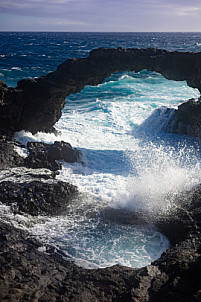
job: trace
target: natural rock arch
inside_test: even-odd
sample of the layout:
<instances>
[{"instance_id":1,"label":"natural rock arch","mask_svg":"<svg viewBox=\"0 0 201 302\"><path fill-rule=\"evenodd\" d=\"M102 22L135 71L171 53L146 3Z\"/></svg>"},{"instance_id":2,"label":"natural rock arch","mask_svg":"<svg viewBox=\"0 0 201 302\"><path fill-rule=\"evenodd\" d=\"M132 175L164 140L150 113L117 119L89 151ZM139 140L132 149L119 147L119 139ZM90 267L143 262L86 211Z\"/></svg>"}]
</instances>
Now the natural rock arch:
<instances>
[{"instance_id":1,"label":"natural rock arch","mask_svg":"<svg viewBox=\"0 0 201 302\"><path fill-rule=\"evenodd\" d=\"M31 239L29 235L22 230L17 230L8 223L0 222L1 236L1 260L2 264L0 297L6 301L16 299L16 294L19 299L36 297L41 300L58 300L84 301L157 301L200 301L201 292L200 288L201 280L200 270L201 266L201 209L200 204L201 186L188 192L185 198L181 198L175 211L169 213L167 217L158 217L157 223L161 231L168 236L174 245L169 249L157 260L150 265L140 269L134 269L118 266L96 270L88 270L77 267L72 262L66 262L58 255L47 249L48 254L39 252L39 243ZM142 50L130 49L126 50L120 49L100 49L91 52L89 58L69 60L60 65L56 71L46 76L32 80L21 80L16 88L8 88L5 83L0 82L0 132L16 131L23 129L35 132L39 130L44 131L50 131L55 123L60 117L63 104L67 95L78 92L86 85L96 85L101 82L113 72L128 70L133 70L137 72L143 69L154 70L173 80L186 80L189 86L197 88L201 91L201 54L169 52L152 49ZM197 122L200 116L200 106L199 102L194 106L195 110L189 113L185 104L182 116L187 116L197 112ZM8 140L3 156L7 157L12 144ZM3 147L6 142L5 136L0 143ZM35 186L41 188L41 183L36 183ZM43 188L51 185L45 182ZM16 195L9 191L16 200ZM11 160L16 161L13 155ZM31 195L35 192L30 189ZM18 183L13 185L19 187ZM59 184L63 189L63 184Z\"/></svg>"},{"instance_id":2,"label":"natural rock arch","mask_svg":"<svg viewBox=\"0 0 201 302\"><path fill-rule=\"evenodd\" d=\"M138 72L144 69L151 71L155 71L161 74L166 78L170 80L182 81L185 80L190 87L197 88L201 93L201 53L179 52L169 52L165 50L155 49L137 49L133 48L125 49L120 48L112 49L99 48L90 52L89 57L76 59L70 59L59 65L56 71L49 74L33 80L25 79L19 81L16 88L8 88L4 82L0 83L1 90L0 111L0 131L18 131L24 129L32 132L43 131L48 132L53 130L54 124L58 121L61 116L61 111L64 105L66 96L79 92L87 85L97 85L113 73L124 71L133 71Z\"/></svg>"}]
</instances>

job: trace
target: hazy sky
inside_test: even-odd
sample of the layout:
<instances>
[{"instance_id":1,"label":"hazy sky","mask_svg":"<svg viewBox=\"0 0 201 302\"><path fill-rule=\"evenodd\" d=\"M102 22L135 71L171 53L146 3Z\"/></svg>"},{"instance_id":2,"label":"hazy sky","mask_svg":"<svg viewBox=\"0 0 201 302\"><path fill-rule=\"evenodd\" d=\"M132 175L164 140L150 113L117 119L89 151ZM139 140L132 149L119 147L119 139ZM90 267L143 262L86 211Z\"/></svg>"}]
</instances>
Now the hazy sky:
<instances>
[{"instance_id":1,"label":"hazy sky","mask_svg":"<svg viewBox=\"0 0 201 302\"><path fill-rule=\"evenodd\" d=\"M107 0L0 0L0 31L92 31L201 31L201 0Z\"/></svg>"}]
</instances>

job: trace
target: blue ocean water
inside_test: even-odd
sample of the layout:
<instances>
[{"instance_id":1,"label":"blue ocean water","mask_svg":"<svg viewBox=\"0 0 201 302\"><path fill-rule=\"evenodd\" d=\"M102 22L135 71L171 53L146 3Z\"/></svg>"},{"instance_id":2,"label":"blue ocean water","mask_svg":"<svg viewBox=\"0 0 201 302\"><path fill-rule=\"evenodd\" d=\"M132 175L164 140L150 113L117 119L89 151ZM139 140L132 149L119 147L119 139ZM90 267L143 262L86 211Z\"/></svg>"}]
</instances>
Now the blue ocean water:
<instances>
[{"instance_id":1,"label":"blue ocean water","mask_svg":"<svg viewBox=\"0 0 201 302\"><path fill-rule=\"evenodd\" d=\"M201 51L201 33L81 33L77 32L73 33L69 32L46 32L42 33L34 32L0 32L0 78L10 85L15 87L17 81L23 78L29 78L38 77L46 74L51 71L55 70L58 65L68 58L79 57L87 57L89 53L93 48L104 47L122 47L126 48L131 47L141 48L154 47L170 50L187 51Z\"/></svg>"},{"instance_id":2,"label":"blue ocean water","mask_svg":"<svg viewBox=\"0 0 201 302\"><path fill-rule=\"evenodd\" d=\"M30 140L37 141L44 141L50 143L56 140L65 140L73 146L81 149L84 155L85 165L64 163L58 179L68 181L78 186L82 197L69 206L68 215L51 218L41 218L32 225L31 232L40 237L44 243L50 243L58 247L79 265L92 268L109 266L117 263L133 267L139 267L147 264L156 259L169 245L168 239L158 232L154 225L135 226L135 222L123 223L114 219L104 219L102 213L112 208L118 211L148 211L153 214L167 210L174 205L174 196L192 187L201 182L201 171L200 140L186 136L164 133L161 126L166 122L164 112L166 107L177 108L178 104L190 98L199 96L198 91L187 86L186 82L176 82L167 80L157 73L144 70L140 73L128 72L114 74L96 87L87 86L80 93L68 96L61 118L55 126L62 133L57 136L53 134L38 133L34 135L23 131L16 133L16 138L25 143ZM201 33L0 33L1 38L0 61L0 78L11 86L15 86L18 80L25 77L31 78L38 77L56 69L57 65L68 58L77 57L86 57L91 49L99 47L135 47L139 48L154 47L170 50L189 51L201 51Z\"/></svg>"}]
</instances>

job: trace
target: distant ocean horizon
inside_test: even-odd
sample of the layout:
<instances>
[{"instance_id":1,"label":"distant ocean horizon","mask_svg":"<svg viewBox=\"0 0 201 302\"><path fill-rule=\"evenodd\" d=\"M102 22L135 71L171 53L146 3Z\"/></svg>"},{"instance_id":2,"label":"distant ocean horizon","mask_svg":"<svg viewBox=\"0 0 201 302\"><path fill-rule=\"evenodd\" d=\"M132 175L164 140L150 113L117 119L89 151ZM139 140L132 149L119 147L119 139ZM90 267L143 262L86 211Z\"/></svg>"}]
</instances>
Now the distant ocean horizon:
<instances>
[{"instance_id":1,"label":"distant ocean horizon","mask_svg":"<svg viewBox=\"0 0 201 302\"><path fill-rule=\"evenodd\" d=\"M38 77L55 70L59 64L69 58L80 57L87 57L90 51L95 48L103 47L116 48L114 47L133 48L160 48L172 51L201 51L201 33L163 32L102 32L16 32L0 32L1 45L0 46L0 78L10 86L16 86L18 79Z\"/></svg>"},{"instance_id":2,"label":"distant ocean horizon","mask_svg":"<svg viewBox=\"0 0 201 302\"><path fill-rule=\"evenodd\" d=\"M115 73L96 87L87 86L79 93L70 95L67 99L61 118L55 126L60 133L59 135L43 133L32 134L24 131L15 134L16 139L25 144L29 141L42 141L50 143L60 139L83 151L85 164L68 164L62 161L62 169L56 179L69 182L77 186L83 197L70 207L68 214L57 217L48 217L38 218L31 226L23 216L20 223L43 242L59 247L63 252L79 265L90 268L104 267L119 264L135 267L140 267L148 264L159 257L170 244L167 238L160 233L154 225L146 225L142 227L122 224L114 219L104 220L101 214L108 209L114 209L118 211L147 211L155 215L159 211L165 211L172 206L174 196L201 183L201 170L200 139L167 133L162 130L162 124L168 122L165 113L167 108L176 109L183 101L200 96L198 90L188 87L185 81L169 81L156 72L144 70L138 73L132 72ZM120 47L127 48L158 48L170 51L201 51L201 33L163 32L11 32L0 32L0 78L9 86L15 87L22 78L33 78L42 76L55 70L58 65L69 58L86 58L92 49L101 47L112 48ZM12 216L13 221L20 218ZM9 173L5 178L10 179Z\"/></svg>"}]
</instances>

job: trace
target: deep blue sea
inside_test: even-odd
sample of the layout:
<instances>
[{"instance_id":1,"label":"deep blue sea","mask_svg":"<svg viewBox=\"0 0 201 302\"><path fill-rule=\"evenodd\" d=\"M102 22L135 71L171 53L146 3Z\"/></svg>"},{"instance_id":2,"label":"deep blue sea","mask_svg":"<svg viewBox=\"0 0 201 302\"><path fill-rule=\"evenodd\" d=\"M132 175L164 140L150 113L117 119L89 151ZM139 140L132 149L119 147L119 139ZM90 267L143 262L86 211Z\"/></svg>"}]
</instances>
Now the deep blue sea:
<instances>
[{"instance_id":1,"label":"deep blue sea","mask_svg":"<svg viewBox=\"0 0 201 302\"><path fill-rule=\"evenodd\" d=\"M162 132L162 125L166 122L164 112L167 107L176 108L182 102L191 98L196 98L200 95L197 90L187 86L186 82L176 82L167 80L157 73L144 70L140 73L128 72L114 74L96 87L87 86L80 93L68 96L61 118L55 126L60 131L61 135L39 133L35 135L22 131L15 135L18 140L24 143L31 140L51 143L57 140L67 141L74 147L82 149L85 165L62 163L63 167L57 178L76 184L83 196L69 207L68 214L54 218L39 217L35 220L25 216L9 214L16 225L26 228L34 235L40 238L44 245L50 243L61 250L79 265L90 268L110 266L117 263L133 267L141 267L158 258L162 252L169 247L169 241L152 225L137 226L116 220L115 214L105 220L102 213L111 212L111 208L126 215L126 211L148 211L153 214L167 210L174 206L174 196L193 187L201 182L200 139L166 133ZM0 33L0 78L10 86L16 86L17 81L23 78L32 78L41 76L55 70L60 63L69 58L76 57L87 57L92 48L105 47L133 47L140 48L155 47L169 50L201 52L201 33L29 33L9 33ZM1 174L1 180L12 179L11 172L18 176L18 181L22 181L28 172L22 169L13 169ZM3 205L0 211L7 213Z\"/></svg>"},{"instance_id":2,"label":"deep blue sea","mask_svg":"<svg viewBox=\"0 0 201 302\"><path fill-rule=\"evenodd\" d=\"M201 33L77 33L79 32L69 33L48 32L44 33L32 32L26 32L22 33L18 32L0 32L0 74L0 78L10 85L15 86L17 81L24 77L29 78L38 77L46 74L51 71L55 70L57 66L68 58L83 57L87 57L89 53L93 48L104 47L122 47L126 48L131 47L142 48L155 47L169 50L188 51L201 51Z\"/></svg>"}]
</instances>

